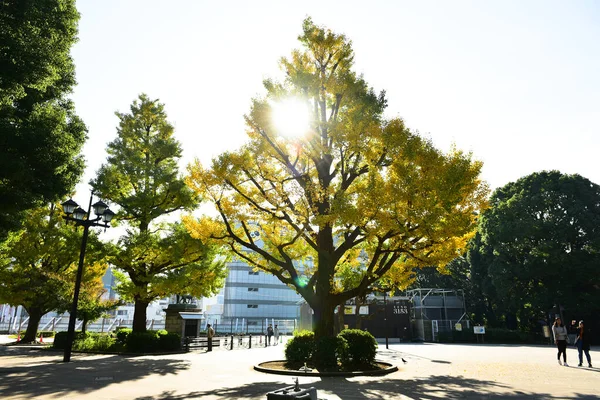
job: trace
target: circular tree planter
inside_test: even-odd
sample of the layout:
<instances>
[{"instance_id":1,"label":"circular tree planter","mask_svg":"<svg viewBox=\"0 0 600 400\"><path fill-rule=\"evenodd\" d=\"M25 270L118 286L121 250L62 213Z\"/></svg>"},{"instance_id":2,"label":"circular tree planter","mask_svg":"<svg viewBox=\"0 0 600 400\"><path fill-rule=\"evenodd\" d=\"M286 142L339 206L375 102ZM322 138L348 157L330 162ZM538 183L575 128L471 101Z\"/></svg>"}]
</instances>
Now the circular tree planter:
<instances>
[{"instance_id":1,"label":"circular tree planter","mask_svg":"<svg viewBox=\"0 0 600 400\"><path fill-rule=\"evenodd\" d=\"M382 368L373 370L343 371L328 371L320 372L316 370L306 371L295 369L289 369L285 368L286 360L276 360L259 363L259 364L254 366L255 371L273 374L300 376L328 377L337 376L341 377L362 376L378 376L385 375L397 371L398 367L386 362L380 361L374 361Z\"/></svg>"}]
</instances>

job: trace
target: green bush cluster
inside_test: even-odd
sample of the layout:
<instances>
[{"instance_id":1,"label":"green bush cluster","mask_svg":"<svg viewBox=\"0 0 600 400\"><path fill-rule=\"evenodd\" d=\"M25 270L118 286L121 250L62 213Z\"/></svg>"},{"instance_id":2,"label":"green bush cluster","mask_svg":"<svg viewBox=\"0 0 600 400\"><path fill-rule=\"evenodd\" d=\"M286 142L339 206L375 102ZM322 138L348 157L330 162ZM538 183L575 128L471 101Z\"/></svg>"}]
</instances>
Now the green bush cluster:
<instances>
[{"instance_id":1,"label":"green bush cluster","mask_svg":"<svg viewBox=\"0 0 600 400\"><path fill-rule=\"evenodd\" d=\"M286 343L285 352L286 360L294 362L306 362L312 359L315 345L314 340L314 334L312 331L303 330L294 333L294 337Z\"/></svg>"},{"instance_id":2,"label":"green bush cluster","mask_svg":"<svg viewBox=\"0 0 600 400\"><path fill-rule=\"evenodd\" d=\"M377 349L377 343L374 337L368 332L355 329L342 330L338 336L321 338L318 342L315 342L314 333L310 331L305 331L295 332L294 337L286 343L285 352L286 360L293 363L302 362L306 362L321 368L349 368L359 365L370 365L374 362Z\"/></svg>"},{"instance_id":3,"label":"green bush cluster","mask_svg":"<svg viewBox=\"0 0 600 400\"><path fill-rule=\"evenodd\" d=\"M347 329L340 332L339 336L345 339L348 344L348 350L347 359L342 361L346 364L355 365L371 364L375 359L378 345L375 338L369 332L357 329Z\"/></svg>"},{"instance_id":4,"label":"green bush cluster","mask_svg":"<svg viewBox=\"0 0 600 400\"><path fill-rule=\"evenodd\" d=\"M164 330L140 332L134 332L130 329L121 329L111 334L96 333L94 332L76 332L73 344L73 350L82 351L100 351L120 352L149 353L175 351L179 350L181 345L179 333L170 333ZM56 334L53 347L57 349L64 349L66 344L67 332L60 332Z\"/></svg>"},{"instance_id":5,"label":"green bush cluster","mask_svg":"<svg viewBox=\"0 0 600 400\"><path fill-rule=\"evenodd\" d=\"M42 337L45 338L51 338L55 336L56 332L54 331L37 331L36 336L36 338ZM20 332L21 337L23 337L24 336L26 331L24 331L24 330Z\"/></svg>"},{"instance_id":6,"label":"green bush cluster","mask_svg":"<svg viewBox=\"0 0 600 400\"><path fill-rule=\"evenodd\" d=\"M113 335L109 334L92 332L75 332L75 334L72 349L78 351L119 351L116 345L116 340ZM67 341L67 332L57 332L53 344L53 348L58 349L64 349Z\"/></svg>"}]
</instances>

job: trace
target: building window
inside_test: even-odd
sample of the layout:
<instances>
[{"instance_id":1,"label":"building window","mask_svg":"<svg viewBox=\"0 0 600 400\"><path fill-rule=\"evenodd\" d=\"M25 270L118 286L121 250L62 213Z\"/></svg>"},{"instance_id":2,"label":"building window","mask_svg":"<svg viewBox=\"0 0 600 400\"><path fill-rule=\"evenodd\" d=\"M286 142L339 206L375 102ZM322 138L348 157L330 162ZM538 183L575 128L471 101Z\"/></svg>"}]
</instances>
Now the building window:
<instances>
[{"instance_id":1,"label":"building window","mask_svg":"<svg viewBox=\"0 0 600 400\"><path fill-rule=\"evenodd\" d=\"M252 271L252 270L247 273L250 275L258 275L259 273L259 271Z\"/></svg>"},{"instance_id":2,"label":"building window","mask_svg":"<svg viewBox=\"0 0 600 400\"><path fill-rule=\"evenodd\" d=\"M117 313L117 315L127 315L127 310L118 310Z\"/></svg>"},{"instance_id":3,"label":"building window","mask_svg":"<svg viewBox=\"0 0 600 400\"><path fill-rule=\"evenodd\" d=\"M249 304L248 303L247 308L256 308L254 309L258 308L258 305L256 304Z\"/></svg>"},{"instance_id":4,"label":"building window","mask_svg":"<svg viewBox=\"0 0 600 400\"><path fill-rule=\"evenodd\" d=\"M250 287L248 289L249 292L258 292L258 288L254 288Z\"/></svg>"}]
</instances>

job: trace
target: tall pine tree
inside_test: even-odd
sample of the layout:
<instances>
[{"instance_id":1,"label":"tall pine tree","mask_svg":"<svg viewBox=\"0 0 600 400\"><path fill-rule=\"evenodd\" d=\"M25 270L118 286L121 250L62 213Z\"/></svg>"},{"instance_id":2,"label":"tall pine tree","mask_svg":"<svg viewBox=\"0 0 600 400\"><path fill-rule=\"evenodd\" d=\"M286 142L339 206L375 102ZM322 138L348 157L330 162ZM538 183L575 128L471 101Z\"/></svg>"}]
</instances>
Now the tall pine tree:
<instances>
[{"instance_id":1,"label":"tall pine tree","mask_svg":"<svg viewBox=\"0 0 600 400\"><path fill-rule=\"evenodd\" d=\"M127 114L116 113L120 120L117 138L108 145L108 161L100 168L97 179L90 183L101 197L120 206L115 219L129 226L127 234L121 238L112 262L123 273L117 289L123 299L133 301L135 305L133 331L146 331L146 311L148 304L154 300L173 294L189 294L199 297L215 293L221 287L225 274L224 265L215 247L205 246L199 239L193 239L180 223L166 223L162 217L177 211L194 209L198 204L198 198L185 184L179 173L177 164L182 152L181 145L173 138L174 128L167 120L163 105L143 94L131 105L131 112Z\"/></svg>"}]
</instances>

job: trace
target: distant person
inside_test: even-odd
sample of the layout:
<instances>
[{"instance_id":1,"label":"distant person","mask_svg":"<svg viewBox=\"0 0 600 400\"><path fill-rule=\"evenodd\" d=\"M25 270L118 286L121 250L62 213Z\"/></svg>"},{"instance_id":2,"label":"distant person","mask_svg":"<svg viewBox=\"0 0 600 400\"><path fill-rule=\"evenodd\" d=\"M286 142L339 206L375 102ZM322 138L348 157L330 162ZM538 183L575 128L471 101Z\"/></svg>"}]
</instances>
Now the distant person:
<instances>
[{"instance_id":1,"label":"distant person","mask_svg":"<svg viewBox=\"0 0 600 400\"><path fill-rule=\"evenodd\" d=\"M211 325L212 324L207 324L207 352L213 351L212 350L212 340L215 334L215 332Z\"/></svg>"},{"instance_id":2,"label":"distant person","mask_svg":"<svg viewBox=\"0 0 600 400\"><path fill-rule=\"evenodd\" d=\"M271 345L271 339L274 333L273 328L271 324L269 324L267 330L267 344L270 345Z\"/></svg>"},{"instance_id":3,"label":"distant person","mask_svg":"<svg viewBox=\"0 0 600 400\"><path fill-rule=\"evenodd\" d=\"M561 352L563 356L564 366L568 366L567 361L566 355L566 351L568 336L567 328L564 325L561 320L561 318L557 317L554 322L552 329L554 340L558 348L558 352L557 356L559 365L563 365L560 359Z\"/></svg>"},{"instance_id":4,"label":"distant person","mask_svg":"<svg viewBox=\"0 0 600 400\"><path fill-rule=\"evenodd\" d=\"M589 352L590 348L590 344L589 331L584 329L584 322L583 320L579 322L579 326L576 341L575 341L577 346L579 358L579 362L578 366L581 367L583 362L583 353L584 351L588 362L588 367L592 368L591 356Z\"/></svg>"},{"instance_id":5,"label":"distant person","mask_svg":"<svg viewBox=\"0 0 600 400\"><path fill-rule=\"evenodd\" d=\"M275 345L277 345L279 341L279 330L278 325L275 325L274 328L274 337Z\"/></svg>"}]
</instances>

